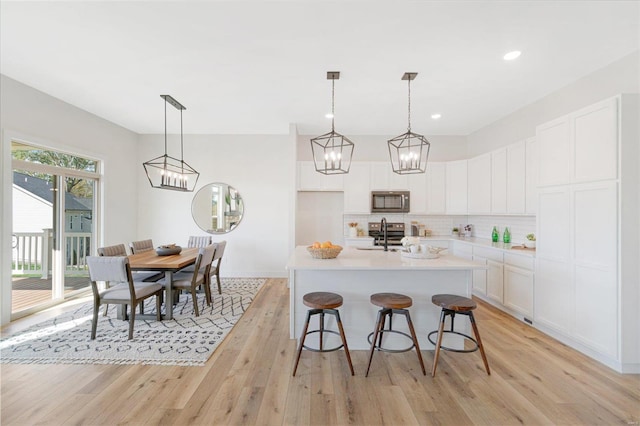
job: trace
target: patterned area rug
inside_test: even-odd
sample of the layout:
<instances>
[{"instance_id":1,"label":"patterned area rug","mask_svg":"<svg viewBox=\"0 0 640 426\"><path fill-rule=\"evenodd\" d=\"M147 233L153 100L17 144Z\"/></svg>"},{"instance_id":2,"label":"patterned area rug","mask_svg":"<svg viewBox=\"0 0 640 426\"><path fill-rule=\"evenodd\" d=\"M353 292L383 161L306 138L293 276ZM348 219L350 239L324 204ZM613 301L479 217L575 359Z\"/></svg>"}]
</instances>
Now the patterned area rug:
<instances>
[{"instance_id":1,"label":"patterned area rug","mask_svg":"<svg viewBox=\"0 0 640 426\"><path fill-rule=\"evenodd\" d=\"M1 363L74 364L138 364L202 366L246 310L266 280L251 278L222 279L222 296L212 289L213 302L211 307L206 306L203 294L199 294L198 301L200 316L195 318L191 296L183 293L174 309L174 320L156 321L135 319L134 339L128 340L128 321L117 320L115 306L110 306L108 317L102 316L105 308L101 306L95 341L90 340L90 333L93 308L90 301L71 311L0 340ZM155 313L155 299L150 297L145 305L145 313Z\"/></svg>"}]
</instances>

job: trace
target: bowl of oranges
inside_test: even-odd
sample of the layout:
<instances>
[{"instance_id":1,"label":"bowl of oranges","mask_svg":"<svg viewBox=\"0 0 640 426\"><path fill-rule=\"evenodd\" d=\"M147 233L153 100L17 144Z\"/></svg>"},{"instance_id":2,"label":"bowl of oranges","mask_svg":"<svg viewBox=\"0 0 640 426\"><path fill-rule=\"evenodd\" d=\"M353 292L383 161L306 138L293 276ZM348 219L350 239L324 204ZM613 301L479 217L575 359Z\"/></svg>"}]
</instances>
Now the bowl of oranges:
<instances>
[{"instance_id":1,"label":"bowl of oranges","mask_svg":"<svg viewBox=\"0 0 640 426\"><path fill-rule=\"evenodd\" d=\"M307 247L307 249L313 258L320 259L332 259L337 257L342 250L342 246L332 244L329 240L322 243L318 242L314 242L313 245Z\"/></svg>"}]
</instances>

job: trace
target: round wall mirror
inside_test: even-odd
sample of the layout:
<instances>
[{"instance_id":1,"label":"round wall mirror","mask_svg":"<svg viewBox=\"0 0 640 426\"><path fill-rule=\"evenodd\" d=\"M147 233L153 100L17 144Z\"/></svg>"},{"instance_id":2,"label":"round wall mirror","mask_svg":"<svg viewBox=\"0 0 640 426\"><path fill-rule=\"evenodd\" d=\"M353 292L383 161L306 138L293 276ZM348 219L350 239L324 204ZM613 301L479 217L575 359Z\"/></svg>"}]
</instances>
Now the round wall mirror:
<instances>
[{"instance_id":1,"label":"round wall mirror","mask_svg":"<svg viewBox=\"0 0 640 426\"><path fill-rule=\"evenodd\" d=\"M242 219L244 210L244 202L237 190L233 187L225 183L216 182L208 184L202 187L195 195L192 202L192 215L194 220L199 227L207 233L216 234L221 234L229 232L236 228Z\"/></svg>"}]
</instances>

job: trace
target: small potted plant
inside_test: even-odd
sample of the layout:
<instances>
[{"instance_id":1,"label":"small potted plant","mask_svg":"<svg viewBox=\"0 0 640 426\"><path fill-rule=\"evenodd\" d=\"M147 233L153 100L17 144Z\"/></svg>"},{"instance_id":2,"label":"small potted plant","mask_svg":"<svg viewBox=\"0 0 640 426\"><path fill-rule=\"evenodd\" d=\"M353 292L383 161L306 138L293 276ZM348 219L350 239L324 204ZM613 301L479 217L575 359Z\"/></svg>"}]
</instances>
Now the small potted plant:
<instances>
[{"instance_id":1,"label":"small potted plant","mask_svg":"<svg viewBox=\"0 0 640 426\"><path fill-rule=\"evenodd\" d=\"M452 235L457 237L458 235L459 237L459 228L457 227L453 227L452 230Z\"/></svg>"},{"instance_id":2,"label":"small potted plant","mask_svg":"<svg viewBox=\"0 0 640 426\"><path fill-rule=\"evenodd\" d=\"M349 237L357 237L358 235L358 231L357 227L358 223L356 222L352 222L348 224L349 226Z\"/></svg>"},{"instance_id":3,"label":"small potted plant","mask_svg":"<svg viewBox=\"0 0 640 426\"><path fill-rule=\"evenodd\" d=\"M525 247L530 248L535 248L536 246L536 239L535 234L531 233L526 235L526 239L524 245Z\"/></svg>"}]
</instances>

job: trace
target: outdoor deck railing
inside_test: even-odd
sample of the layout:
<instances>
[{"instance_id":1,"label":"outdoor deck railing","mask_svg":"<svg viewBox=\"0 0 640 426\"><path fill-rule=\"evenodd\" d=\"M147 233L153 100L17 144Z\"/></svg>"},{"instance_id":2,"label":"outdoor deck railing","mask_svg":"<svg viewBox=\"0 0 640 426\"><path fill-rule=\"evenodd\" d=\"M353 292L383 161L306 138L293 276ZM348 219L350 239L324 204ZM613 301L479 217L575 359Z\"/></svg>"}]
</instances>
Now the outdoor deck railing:
<instances>
[{"instance_id":1,"label":"outdoor deck railing","mask_svg":"<svg viewBox=\"0 0 640 426\"><path fill-rule=\"evenodd\" d=\"M53 245L53 234L51 229L46 229L39 233L14 233L12 243L12 275L33 275L38 274L45 278L49 277L51 272L51 253ZM91 233L67 233L64 246L65 260L65 275L83 274L87 272L86 256L91 254Z\"/></svg>"}]
</instances>

